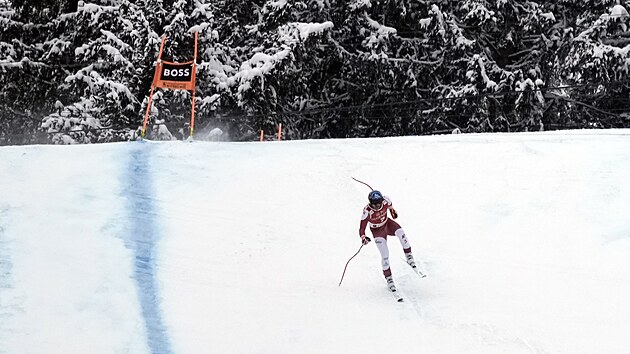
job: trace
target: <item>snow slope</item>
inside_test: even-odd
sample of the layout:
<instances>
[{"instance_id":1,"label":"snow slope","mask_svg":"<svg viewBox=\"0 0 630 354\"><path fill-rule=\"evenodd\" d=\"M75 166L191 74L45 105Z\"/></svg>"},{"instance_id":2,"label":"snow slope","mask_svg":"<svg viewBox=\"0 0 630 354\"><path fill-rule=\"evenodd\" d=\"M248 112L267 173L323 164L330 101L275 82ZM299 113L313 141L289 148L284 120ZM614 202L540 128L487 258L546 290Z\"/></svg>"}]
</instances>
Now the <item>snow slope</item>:
<instances>
[{"instance_id":1,"label":"snow slope","mask_svg":"<svg viewBox=\"0 0 630 354\"><path fill-rule=\"evenodd\" d=\"M630 130L584 131L251 143L141 142L99 145L0 147L0 353L544 353L628 353L630 341ZM369 189L349 177L362 179L392 198L417 259L428 278L420 279L405 265L398 240L390 239L393 275L406 301L398 304L388 292L382 276L378 252L372 243L350 262L343 284L338 286L345 262L359 249L358 223Z\"/></svg>"}]
</instances>

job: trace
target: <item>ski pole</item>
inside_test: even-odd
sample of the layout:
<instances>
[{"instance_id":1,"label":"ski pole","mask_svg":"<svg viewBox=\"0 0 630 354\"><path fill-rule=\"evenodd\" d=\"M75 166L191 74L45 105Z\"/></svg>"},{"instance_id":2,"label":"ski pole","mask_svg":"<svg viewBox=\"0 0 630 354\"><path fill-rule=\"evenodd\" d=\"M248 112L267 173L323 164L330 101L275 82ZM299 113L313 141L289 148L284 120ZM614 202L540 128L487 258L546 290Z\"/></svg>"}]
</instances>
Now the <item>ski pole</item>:
<instances>
[{"instance_id":1,"label":"ski pole","mask_svg":"<svg viewBox=\"0 0 630 354\"><path fill-rule=\"evenodd\" d=\"M342 282L345 275L346 270L350 261L357 255L358 255L360 251L364 245L362 243L359 249L347 262L344 268L344 269L339 285L340 286Z\"/></svg>"},{"instance_id":2,"label":"ski pole","mask_svg":"<svg viewBox=\"0 0 630 354\"><path fill-rule=\"evenodd\" d=\"M373 188L368 184L362 181L360 181L357 179L351 176L349 177L356 181L362 184L364 184L369 187L372 191L373 190L375 189Z\"/></svg>"},{"instance_id":3,"label":"ski pole","mask_svg":"<svg viewBox=\"0 0 630 354\"><path fill-rule=\"evenodd\" d=\"M353 177L350 177L357 182L358 182L365 185L371 189L372 190L374 190L370 185Z\"/></svg>"}]
</instances>

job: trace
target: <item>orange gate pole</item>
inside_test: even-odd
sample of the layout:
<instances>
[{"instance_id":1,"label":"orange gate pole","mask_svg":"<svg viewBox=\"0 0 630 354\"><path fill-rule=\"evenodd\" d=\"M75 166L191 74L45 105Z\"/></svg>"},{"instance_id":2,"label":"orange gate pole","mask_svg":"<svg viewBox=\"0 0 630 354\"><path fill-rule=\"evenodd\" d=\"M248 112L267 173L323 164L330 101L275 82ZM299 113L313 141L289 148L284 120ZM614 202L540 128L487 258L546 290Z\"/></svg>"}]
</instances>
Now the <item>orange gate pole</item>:
<instances>
[{"instance_id":1,"label":"orange gate pole","mask_svg":"<svg viewBox=\"0 0 630 354\"><path fill-rule=\"evenodd\" d=\"M155 71L150 93L149 100L147 106L145 117L143 122L143 126L141 136L144 139L146 131L146 126L148 121L150 109L152 101L152 97L154 92L156 79L157 79L161 62L161 57L163 50L165 42L165 35L163 35L158 57Z\"/></svg>"},{"instance_id":2,"label":"orange gate pole","mask_svg":"<svg viewBox=\"0 0 630 354\"><path fill-rule=\"evenodd\" d=\"M190 137L194 136L193 135L194 129L195 107L195 95L196 89L195 85L196 81L196 68L197 52L198 36L198 32L195 32L194 49L194 59L192 68L192 79L193 83L192 98L191 124L190 125Z\"/></svg>"}]
</instances>

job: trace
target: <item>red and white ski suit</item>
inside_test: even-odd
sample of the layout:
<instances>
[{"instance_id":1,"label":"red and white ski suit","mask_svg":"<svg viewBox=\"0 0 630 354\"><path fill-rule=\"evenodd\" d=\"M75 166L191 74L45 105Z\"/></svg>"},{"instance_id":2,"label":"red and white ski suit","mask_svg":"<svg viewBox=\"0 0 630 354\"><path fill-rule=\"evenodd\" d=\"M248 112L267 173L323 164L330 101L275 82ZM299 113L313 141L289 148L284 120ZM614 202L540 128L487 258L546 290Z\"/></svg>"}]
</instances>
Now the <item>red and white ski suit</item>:
<instances>
[{"instance_id":1,"label":"red and white ski suit","mask_svg":"<svg viewBox=\"0 0 630 354\"><path fill-rule=\"evenodd\" d=\"M411 246L403 230L399 224L388 216L388 210L395 216L395 212L390 198L384 195L384 200L380 209L376 210L372 208L369 204L364 207L360 223L359 233L360 237L365 236L365 228L369 225L375 243L381 255L381 260L383 273L386 277L391 275L389 259L389 252L387 244L387 236L397 236L404 250L405 254L411 253Z\"/></svg>"}]
</instances>

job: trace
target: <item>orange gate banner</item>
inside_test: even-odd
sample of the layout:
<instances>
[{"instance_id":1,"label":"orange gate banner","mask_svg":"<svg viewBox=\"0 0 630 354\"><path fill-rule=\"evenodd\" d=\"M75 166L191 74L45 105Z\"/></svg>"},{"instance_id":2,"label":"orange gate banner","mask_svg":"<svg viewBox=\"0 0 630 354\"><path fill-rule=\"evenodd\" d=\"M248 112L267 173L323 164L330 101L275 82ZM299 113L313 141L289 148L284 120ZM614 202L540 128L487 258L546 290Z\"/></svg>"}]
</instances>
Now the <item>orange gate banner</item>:
<instances>
[{"instance_id":1,"label":"orange gate banner","mask_svg":"<svg viewBox=\"0 0 630 354\"><path fill-rule=\"evenodd\" d=\"M191 91L195 89L194 70L194 63L193 61L182 63L178 63L162 61L158 65L158 75L156 75L156 80L154 84L157 87L172 89L187 90Z\"/></svg>"}]
</instances>

